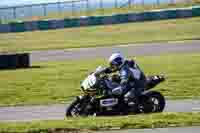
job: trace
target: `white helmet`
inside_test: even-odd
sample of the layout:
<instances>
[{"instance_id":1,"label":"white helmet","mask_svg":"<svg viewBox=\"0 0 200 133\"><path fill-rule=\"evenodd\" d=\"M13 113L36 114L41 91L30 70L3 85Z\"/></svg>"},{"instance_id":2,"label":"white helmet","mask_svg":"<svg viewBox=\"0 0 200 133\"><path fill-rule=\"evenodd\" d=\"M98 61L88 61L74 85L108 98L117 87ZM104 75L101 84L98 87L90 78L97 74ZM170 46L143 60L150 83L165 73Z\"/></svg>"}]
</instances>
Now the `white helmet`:
<instances>
[{"instance_id":1,"label":"white helmet","mask_svg":"<svg viewBox=\"0 0 200 133\"><path fill-rule=\"evenodd\" d=\"M111 67L115 66L119 69L124 63L124 57L119 53L114 53L110 56L109 61L109 63Z\"/></svg>"}]
</instances>

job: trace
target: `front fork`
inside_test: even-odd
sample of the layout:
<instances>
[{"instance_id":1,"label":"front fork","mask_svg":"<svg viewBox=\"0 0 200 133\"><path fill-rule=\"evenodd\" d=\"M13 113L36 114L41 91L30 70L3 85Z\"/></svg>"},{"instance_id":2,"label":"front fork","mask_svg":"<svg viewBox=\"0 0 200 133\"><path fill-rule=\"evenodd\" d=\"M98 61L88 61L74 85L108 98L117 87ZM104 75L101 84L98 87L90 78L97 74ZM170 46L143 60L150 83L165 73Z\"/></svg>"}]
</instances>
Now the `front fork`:
<instances>
[{"instance_id":1,"label":"front fork","mask_svg":"<svg viewBox=\"0 0 200 133\"><path fill-rule=\"evenodd\" d=\"M77 96L77 101L78 99L81 105L80 108L81 111L79 112L85 115L93 115L96 111L96 103L95 98L88 95L80 95L82 96Z\"/></svg>"}]
</instances>

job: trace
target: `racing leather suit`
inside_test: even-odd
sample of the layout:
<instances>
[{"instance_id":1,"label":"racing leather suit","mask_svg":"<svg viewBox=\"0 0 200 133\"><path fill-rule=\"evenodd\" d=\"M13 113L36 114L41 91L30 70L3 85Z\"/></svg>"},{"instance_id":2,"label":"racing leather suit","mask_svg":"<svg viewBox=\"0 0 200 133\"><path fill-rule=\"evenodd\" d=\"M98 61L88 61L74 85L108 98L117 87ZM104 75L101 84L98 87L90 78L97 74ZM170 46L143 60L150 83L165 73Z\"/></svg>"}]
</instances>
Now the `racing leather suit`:
<instances>
[{"instance_id":1,"label":"racing leather suit","mask_svg":"<svg viewBox=\"0 0 200 133\"><path fill-rule=\"evenodd\" d=\"M134 60L126 60L123 65L119 68L118 73L119 71L120 81L121 79L119 86L115 88L112 89L112 94L115 95L124 95L125 99L129 99L132 98L137 97L140 93L145 87L146 82L146 78L144 74L139 67L135 62ZM105 73L110 73L115 72L114 70L113 72L111 68L107 68L105 71Z\"/></svg>"}]
</instances>

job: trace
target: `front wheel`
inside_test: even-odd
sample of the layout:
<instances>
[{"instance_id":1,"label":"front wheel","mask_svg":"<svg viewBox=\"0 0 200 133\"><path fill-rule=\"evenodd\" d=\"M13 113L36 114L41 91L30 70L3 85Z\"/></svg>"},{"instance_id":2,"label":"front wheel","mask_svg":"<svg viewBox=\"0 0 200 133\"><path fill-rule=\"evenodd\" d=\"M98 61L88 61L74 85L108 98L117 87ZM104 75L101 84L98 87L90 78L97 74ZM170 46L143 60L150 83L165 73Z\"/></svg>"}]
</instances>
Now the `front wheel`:
<instances>
[{"instance_id":1,"label":"front wheel","mask_svg":"<svg viewBox=\"0 0 200 133\"><path fill-rule=\"evenodd\" d=\"M80 102L78 98L76 99L67 107L66 112L66 117L76 117L80 116Z\"/></svg>"},{"instance_id":2,"label":"front wheel","mask_svg":"<svg viewBox=\"0 0 200 133\"><path fill-rule=\"evenodd\" d=\"M79 96L81 97L77 97L68 107L66 111L66 117L73 117L86 116L90 116L95 114L95 112L92 105L90 103L90 97L84 96Z\"/></svg>"}]
</instances>

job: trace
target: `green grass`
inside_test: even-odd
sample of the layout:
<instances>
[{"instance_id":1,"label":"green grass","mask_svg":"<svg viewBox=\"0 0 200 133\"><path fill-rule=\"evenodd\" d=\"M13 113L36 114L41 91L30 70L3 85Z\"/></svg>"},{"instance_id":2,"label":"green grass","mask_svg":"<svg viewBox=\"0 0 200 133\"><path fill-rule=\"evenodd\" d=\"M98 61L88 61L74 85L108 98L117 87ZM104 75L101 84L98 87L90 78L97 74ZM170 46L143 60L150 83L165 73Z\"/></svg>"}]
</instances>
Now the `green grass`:
<instances>
[{"instance_id":1,"label":"green grass","mask_svg":"<svg viewBox=\"0 0 200 133\"><path fill-rule=\"evenodd\" d=\"M77 28L62 29L58 30L40 31L31 32L15 33L0 34L0 52L9 52L37 50L58 49L76 48L95 47L116 45L123 44L128 44L150 42L162 41L177 40L185 40L200 39L200 17L195 18L185 19L172 20L138 23L132 23L115 25L97 26Z\"/></svg>"},{"instance_id":2,"label":"green grass","mask_svg":"<svg viewBox=\"0 0 200 133\"><path fill-rule=\"evenodd\" d=\"M87 118L83 118L69 119L57 121L37 121L33 122L9 123L0 123L0 132L16 132L21 133L25 132L32 133L45 133L49 132L54 133L59 133L63 131L69 132L70 131L75 133L80 132L90 132L98 130L113 129L113 128L118 129L122 129L133 128L131 129L140 128L154 128L173 127L180 126L178 127L189 126L195 126L200 125L200 113L159 113L161 114L157 114L130 116L108 117L99 117L95 118L91 117Z\"/></svg>"},{"instance_id":3,"label":"green grass","mask_svg":"<svg viewBox=\"0 0 200 133\"><path fill-rule=\"evenodd\" d=\"M92 60L71 61L61 62L56 62L34 63L33 66L40 66L41 68L10 70L0 71L0 106L15 105L44 104L65 103L81 93L80 89L80 81L84 79L87 75L89 73L95 69L99 65L106 64L106 61L102 59L96 59ZM167 98L174 99L195 98L199 98L200 94L199 88L200 84L200 59L200 54L182 54L178 55L170 55L138 57L137 60L138 63L147 75L154 74L164 73L168 77L166 81L155 88L163 93Z\"/></svg>"},{"instance_id":4,"label":"green grass","mask_svg":"<svg viewBox=\"0 0 200 133\"><path fill-rule=\"evenodd\" d=\"M77 18L81 16L93 16L104 15L121 14L133 12L140 12L147 11L155 9L159 9L176 8L180 8L193 6L198 5L200 5L200 0L192 0L189 2L184 2L172 4L164 4L142 5L134 4L130 6L126 6L122 7L114 8L100 9L87 11L87 10L78 11L74 12L70 12L54 13L50 13L46 16L33 16L35 17L19 20L10 20L13 21L23 21L40 20L56 19L71 18Z\"/></svg>"}]
</instances>

